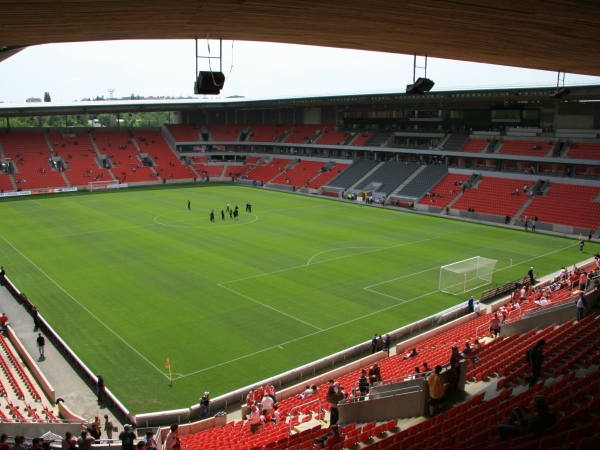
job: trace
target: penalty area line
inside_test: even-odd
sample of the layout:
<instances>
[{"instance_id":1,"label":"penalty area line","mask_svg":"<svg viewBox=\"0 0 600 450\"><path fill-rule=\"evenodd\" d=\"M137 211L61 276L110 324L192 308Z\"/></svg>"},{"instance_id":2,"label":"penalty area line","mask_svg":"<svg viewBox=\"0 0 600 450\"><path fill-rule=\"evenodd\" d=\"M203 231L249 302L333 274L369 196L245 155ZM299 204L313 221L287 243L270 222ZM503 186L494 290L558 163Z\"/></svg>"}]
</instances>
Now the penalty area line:
<instances>
[{"instance_id":1,"label":"penalty area line","mask_svg":"<svg viewBox=\"0 0 600 450\"><path fill-rule=\"evenodd\" d=\"M161 374L168 378L168 376L164 374L162 370L155 365L119 335L106 324L92 312L75 298L52 278L26 256L2 235L0 235L1 238L32 266L37 270L60 290L92 317L95 319L119 340Z\"/></svg>"}]
</instances>

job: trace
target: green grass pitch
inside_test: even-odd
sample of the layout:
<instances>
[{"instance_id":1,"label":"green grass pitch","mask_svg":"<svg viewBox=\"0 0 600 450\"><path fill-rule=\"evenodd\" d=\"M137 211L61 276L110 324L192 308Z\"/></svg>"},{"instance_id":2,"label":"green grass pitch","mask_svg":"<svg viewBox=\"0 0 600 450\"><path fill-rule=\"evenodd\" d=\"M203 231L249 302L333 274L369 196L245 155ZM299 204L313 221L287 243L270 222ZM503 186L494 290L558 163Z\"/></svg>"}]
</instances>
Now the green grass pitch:
<instances>
[{"instance_id":1,"label":"green grass pitch","mask_svg":"<svg viewBox=\"0 0 600 450\"><path fill-rule=\"evenodd\" d=\"M369 339L375 333L384 333L464 301L465 297L438 293L439 266L478 255L497 260L494 285L509 280L509 262L512 258L512 278L524 276L532 264L541 275L582 259L574 240L415 214L407 212L237 186L205 185L57 195L0 201L0 261L12 281L35 303L42 314L92 370L103 375L108 386L133 413L183 408L196 403L200 394L208 389L213 397L261 380ZM240 220L220 219L227 202L240 207ZM170 388L165 363L170 357L174 380ZM208 221L211 209L215 209L215 223ZM246 202L252 203L252 213L245 212Z\"/></svg>"}]
</instances>

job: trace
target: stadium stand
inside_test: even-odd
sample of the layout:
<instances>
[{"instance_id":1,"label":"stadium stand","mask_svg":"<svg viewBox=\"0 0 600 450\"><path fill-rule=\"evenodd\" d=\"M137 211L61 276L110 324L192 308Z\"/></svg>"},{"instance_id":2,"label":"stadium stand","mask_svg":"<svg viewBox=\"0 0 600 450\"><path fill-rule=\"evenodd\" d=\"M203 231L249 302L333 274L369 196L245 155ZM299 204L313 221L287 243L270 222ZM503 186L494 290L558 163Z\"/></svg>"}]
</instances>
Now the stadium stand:
<instances>
[{"instance_id":1,"label":"stadium stand","mask_svg":"<svg viewBox=\"0 0 600 450\"><path fill-rule=\"evenodd\" d=\"M280 172L276 177L271 180L271 183L290 185L298 188L300 187L307 186L311 180L321 173L322 169L326 167L324 161L310 161L302 160L284 172Z\"/></svg>"},{"instance_id":2,"label":"stadium stand","mask_svg":"<svg viewBox=\"0 0 600 450\"><path fill-rule=\"evenodd\" d=\"M112 165L112 171L115 177L122 182L159 182L157 174L151 167L144 165L139 151L133 135L125 131L103 130L94 130L92 134L92 138L101 155L108 157Z\"/></svg>"},{"instance_id":3,"label":"stadium stand","mask_svg":"<svg viewBox=\"0 0 600 450\"><path fill-rule=\"evenodd\" d=\"M569 146L567 154L563 155L569 158L584 159L600 159L600 143L584 142L571 142L567 145Z\"/></svg>"},{"instance_id":4,"label":"stadium stand","mask_svg":"<svg viewBox=\"0 0 600 450\"><path fill-rule=\"evenodd\" d=\"M534 156L539 157L548 156L552 148L556 144L552 141L532 140L516 140L504 138L499 148L499 153L504 154L517 155Z\"/></svg>"},{"instance_id":5,"label":"stadium stand","mask_svg":"<svg viewBox=\"0 0 600 450\"><path fill-rule=\"evenodd\" d=\"M106 168L102 167L97 158L98 155L93 147L93 144L87 132L85 133L74 133L72 132L64 137L62 133L49 133L48 138L54 150L54 154L60 154L68 169L64 172L71 186L80 186L88 184L88 182L99 179L105 181L113 180L112 176Z\"/></svg>"},{"instance_id":6,"label":"stadium stand","mask_svg":"<svg viewBox=\"0 0 600 450\"><path fill-rule=\"evenodd\" d=\"M0 137L0 143L2 146L6 157L11 159L19 172L12 174L18 188L23 190L34 189L43 189L55 187L67 187L67 183L63 177L61 172L48 161L52 154L45 135L40 131L14 131L8 134L2 134Z\"/></svg>"},{"instance_id":7,"label":"stadium stand","mask_svg":"<svg viewBox=\"0 0 600 450\"><path fill-rule=\"evenodd\" d=\"M186 179L191 180L198 176L187 164L183 164L167 143L161 133L157 131L143 130L135 130L133 134L142 153L147 153L153 160L154 168L161 178L167 177L173 179Z\"/></svg>"},{"instance_id":8,"label":"stadium stand","mask_svg":"<svg viewBox=\"0 0 600 450\"><path fill-rule=\"evenodd\" d=\"M291 129L291 133L285 138L283 142L290 143L311 143L318 138L317 133L326 128L331 128L333 125L321 124L307 124L303 125L296 125Z\"/></svg>"},{"instance_id":9,"label":"stadium stand","mask_svg":"<svg viewBox=\"0 0 600 450\"><path fill-rule=\"evenodd\" d=\"M287 128L291 128L291 126L283 125L277 125L250 125L250 131L248 137L248 141L253 142L275 142L279 140Z\"/></svg>"},{"instance_id":10,"label":"stadium stand","mask_svg":"<svg viewBox=\"0 0 600 450\"><path fill-rule=\"evenodd\" d=\"M523 180L506 179L491 177L482 177L475 187L471 187L465 192L461 196L452 206L453 209L468 211L472 207L475 212L499 216L508 216L513 217L530 197L522 194ZM521 195L513 195L518 191Z\"/></svg>"},{"instance_id":11,"label":"stadium stand","mask_svg":"<svg viewBox=\"0 0 600 450\"><path fill-rule=\"evenodd\" d=\"M551 183L550 187L543 196L536 196L521 215L522 220L525 216L532 217L537 216L541 222L551 223L571 226L595 230L600 226L600 202L598 198L600 194L600 187L570 185L557 183ZM566 206L576 204L577 206L577 213Z\"/></svg>"},{"instance_id":12,"label":"stadium stand","mask_svg":"<svg viewBox=\"0 0 600 450\"><path fill-rule=\"evenodd\" d=\"M442 164L429 164L414 178L395 195L420 198L445 176L448 172L447 166Z\"/></svg>"},{"instance_id":13,"label":"stadium stand","mask_svg":"<svg viewBox=\"0 0 600 450\"><path fill-rule=\"evenodd\" d=\"M0 173L0 189L2 192L7 191L5 192L13 191L15 188L13 184L9 174L5 173Z\"/></svg>"},{"instance_id":14,"label":"stadium stand","mask_svg":"<svg viewBox=\"0 0 600 450\"><path fill-rule=\"evenodd\" d=\"M329 126L324 128L323 129L323 133L317 138L316 143L323 145L342 145L348 136L349 132L339 131L333 126Z\"/></svg>"},{"instance_id":15,"label":"stadium stand","mask_svg":"<svg viewBox=\"0 0 600 450\"><path fill-rule=\"evenodd\" d=\"M351 140L350 145L353 146L363 146L367 144L367 143L373 135L372 132L368 131L364 131L357 133L355 137Z\"/></svg>"},{"instance_id":16,"label":"stadium stand","mask_svg":"<svg viewBox=\"0 0 600 450\"><path fill-rule=\"evenodd\" d=\"M239 141L241 132L244 127L243 125L230 125L220 124L218 125L204 125L201 130L201 135L205 135L208 131L209 140L214 141L225 141L230 142Z\"/></svg>"},{"instance_id":17,"label":"stadium stand","mask_svg":"<svg viewBox=\"0 0 600 450\"><path fill-rule=\"evenodd\" d=\"M418 163L408 163L396 161L388 161L382 165L375 171L368 176L367 178L357 185L357 189L363 189L373 182L379 182L383 184L380 190L388 196L409 177L422 166Z\"/></svg>"},{"instance_id":18,"label":"stadium stand","mask_svg":"<svg viewBox=\"0 0 600 450\"><path fill-rule=\"evenodd\" d=\"M286 170L286 166L292 162L292 159L282 158L273 158L265 164L256 166L249 171L247 173L248 178L259 181L268 182Z\"/></svg>"},{"instance_id":19,"label":"stadium stand","mask_svg":"<svg viewBox=\"0 0 600 450\"><path fill-rule=\"evenodd\" d=\"M197 125L189 124L166 124L166 127L177 143L178 142L200 142L201 140L199 132L199 128Z\"/></svg>"},{"instance_id":20,"label":"stadium stand","mask_svg":"<svg viewBox=\"0 0 600 450\"><path fill-rule=\"evenodd\" d=\"M461 149L462 152L480 153L484 151L490 142L490 140L488 139L474 138L470 138L467 142Z\"/></svg>"},{"instance_id":21,"label":"stadium stand","mask_svg":"<svg viewBox=\"0 0 600 450\"><path fill-rule=\"evenodd\" d=\"M330 186L341 187L345 190L349 188L379 164L377 161L373 160L359 159L343 172L331 180L328 184Z\"/></svg>"},{"instance_id":22,"label":"stadium stand","mask_svg":"<svg viewBox=\"0 0 600 450\"><path fill-rule=\"evenodd\" d=\"M449 136L443 145L443 150L456 151L461 151L464 145L468 142L470 133L461 131L455 131Z\"/></svg>"},{"instance_id":23,"label":"stadium stand","mask_svg":"<svg viewBox=\"0 0 600 450\"><path fill-rule=\"evenodd\" d=\"M470 175L460 174L455 174L449 173L436 185L429 190L429 192L434 194L435 204L436 207L444 208L461 193L462 183L468 179ZM431 204L431 197L423 197L419 202L419 204ZM438 194L442 194L442 197L439 197Z\"/></svg>"},{"instance_id":24,"label":"stadium stand","mask_svg":"<svg viewBox=\"0 0 600 450\"><path fill-rule=\"evenodd\" d=\"M329 170L325 172L320 172L312 181L312 186L316 189L321 187L325 185L330 182L330 180L337 176L345 170L350 166L350 164L336 163L333 167L329 168Z\"/></svg>"}]
</instances>

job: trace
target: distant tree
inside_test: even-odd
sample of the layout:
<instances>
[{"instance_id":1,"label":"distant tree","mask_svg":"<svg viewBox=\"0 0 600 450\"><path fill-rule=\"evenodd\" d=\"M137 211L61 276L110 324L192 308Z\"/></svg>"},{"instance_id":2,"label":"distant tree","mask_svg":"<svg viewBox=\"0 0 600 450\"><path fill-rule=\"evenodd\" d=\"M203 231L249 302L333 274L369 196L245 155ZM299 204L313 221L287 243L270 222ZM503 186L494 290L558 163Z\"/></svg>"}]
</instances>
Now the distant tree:
<instances>
[{"instance_id":1,"label":"distant tree","mask_svg":"<svg viewBox=\"0 0 600 450\"><path fill-rule=\"evenodd\" d=\"M51 102L51 97L49 93L50 92L45 92L44 95L44 102Z\"/></svg>"}]
</instances>

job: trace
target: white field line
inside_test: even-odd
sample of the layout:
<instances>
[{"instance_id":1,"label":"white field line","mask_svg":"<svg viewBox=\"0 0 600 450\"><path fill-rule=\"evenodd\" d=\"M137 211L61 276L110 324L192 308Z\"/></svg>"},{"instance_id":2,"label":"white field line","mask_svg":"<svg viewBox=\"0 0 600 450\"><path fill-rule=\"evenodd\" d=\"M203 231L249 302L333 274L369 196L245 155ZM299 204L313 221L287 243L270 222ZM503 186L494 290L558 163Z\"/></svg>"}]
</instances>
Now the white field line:
<instances>
[{"instance_id":1,"label":"white field line","mask_svg":"<svg viewBox=\"0 0 600 450\"><path fill-rule=\"evenodd\" d=\"M438 293L439 291L434 291L410 299L404 300L370 289L371 288L388 282L421 274L428 271L440 269L441 265L428 269L396 278L366 287L364 289L377 294L391 298L398 301L398 303L362 316L361 316L309 334L251 353L211 366L183 375L179 379L200 373L260 354L309 337L332 330L339 327L344 326L373 315L383 312L424 297ZM553 254L577 245L577 243L553 251L529 260L523 261L521 264L532 260ZM226 282L229 283L255 277L249 277L243 279ZM271 273L276 273L292 269L284 269ZM297 266L296 268L305 267L303 266ZM223 288L222 284L218 284Z\"/></svg>"},{"instance_id":2,"label":"white field line","mask_svg":"<svg viewBox=\"0 0 600 450\"><path fill-rule=\"evenodd\" d=\"M30 198L28 198L26 199L37 204L38 205L43 206L42 204Z\"/></svg>"},{"instance_id":3,"label":"white field line","mask_svg":"<svg viewBox=\"0 0 600 450\"><path fill-rule=\"evenodd\" d=\"M141 358L162 375L168 377L160 368L155 365L114 331L91 311L82 304L33 262L3 236L0 235L1 238L30 264L70 298L72 300L97 321Z\"/></svg>"},{"instance_id":4,"label":"white field line","mask_svg":"<svg viewBox=\"0 0 600 450\"><path fill-rule=\"evenodd\" d=\"M373 252L392 249L438 239L440 237L434 237L426 239L399 244L394 246L386 247L376 247L372 250L341 256L313 263L313 265L320 264L328 262ZM275 274L298 269L305 268L316 255L309 259L309 263L291 267L270 272L266 272L260 274L219 283L219 287L223 285L233 283ZM361 247L353 247L357 249Z\"/></svg>"},{"instance_id":5,"label":"white field line","mask_svg":"<svg viewBox=\"0 0 600 450\"><path fill-rule=\"evenodd\" d=\"M310 323L295 317L289 314L279 310L273 307L260 302L248 296L220 284L218 286L255 303L271 310L307 325L311 327L315 328L320 331L322 331L322 329Z\"/></svg>"}]
</instances>

